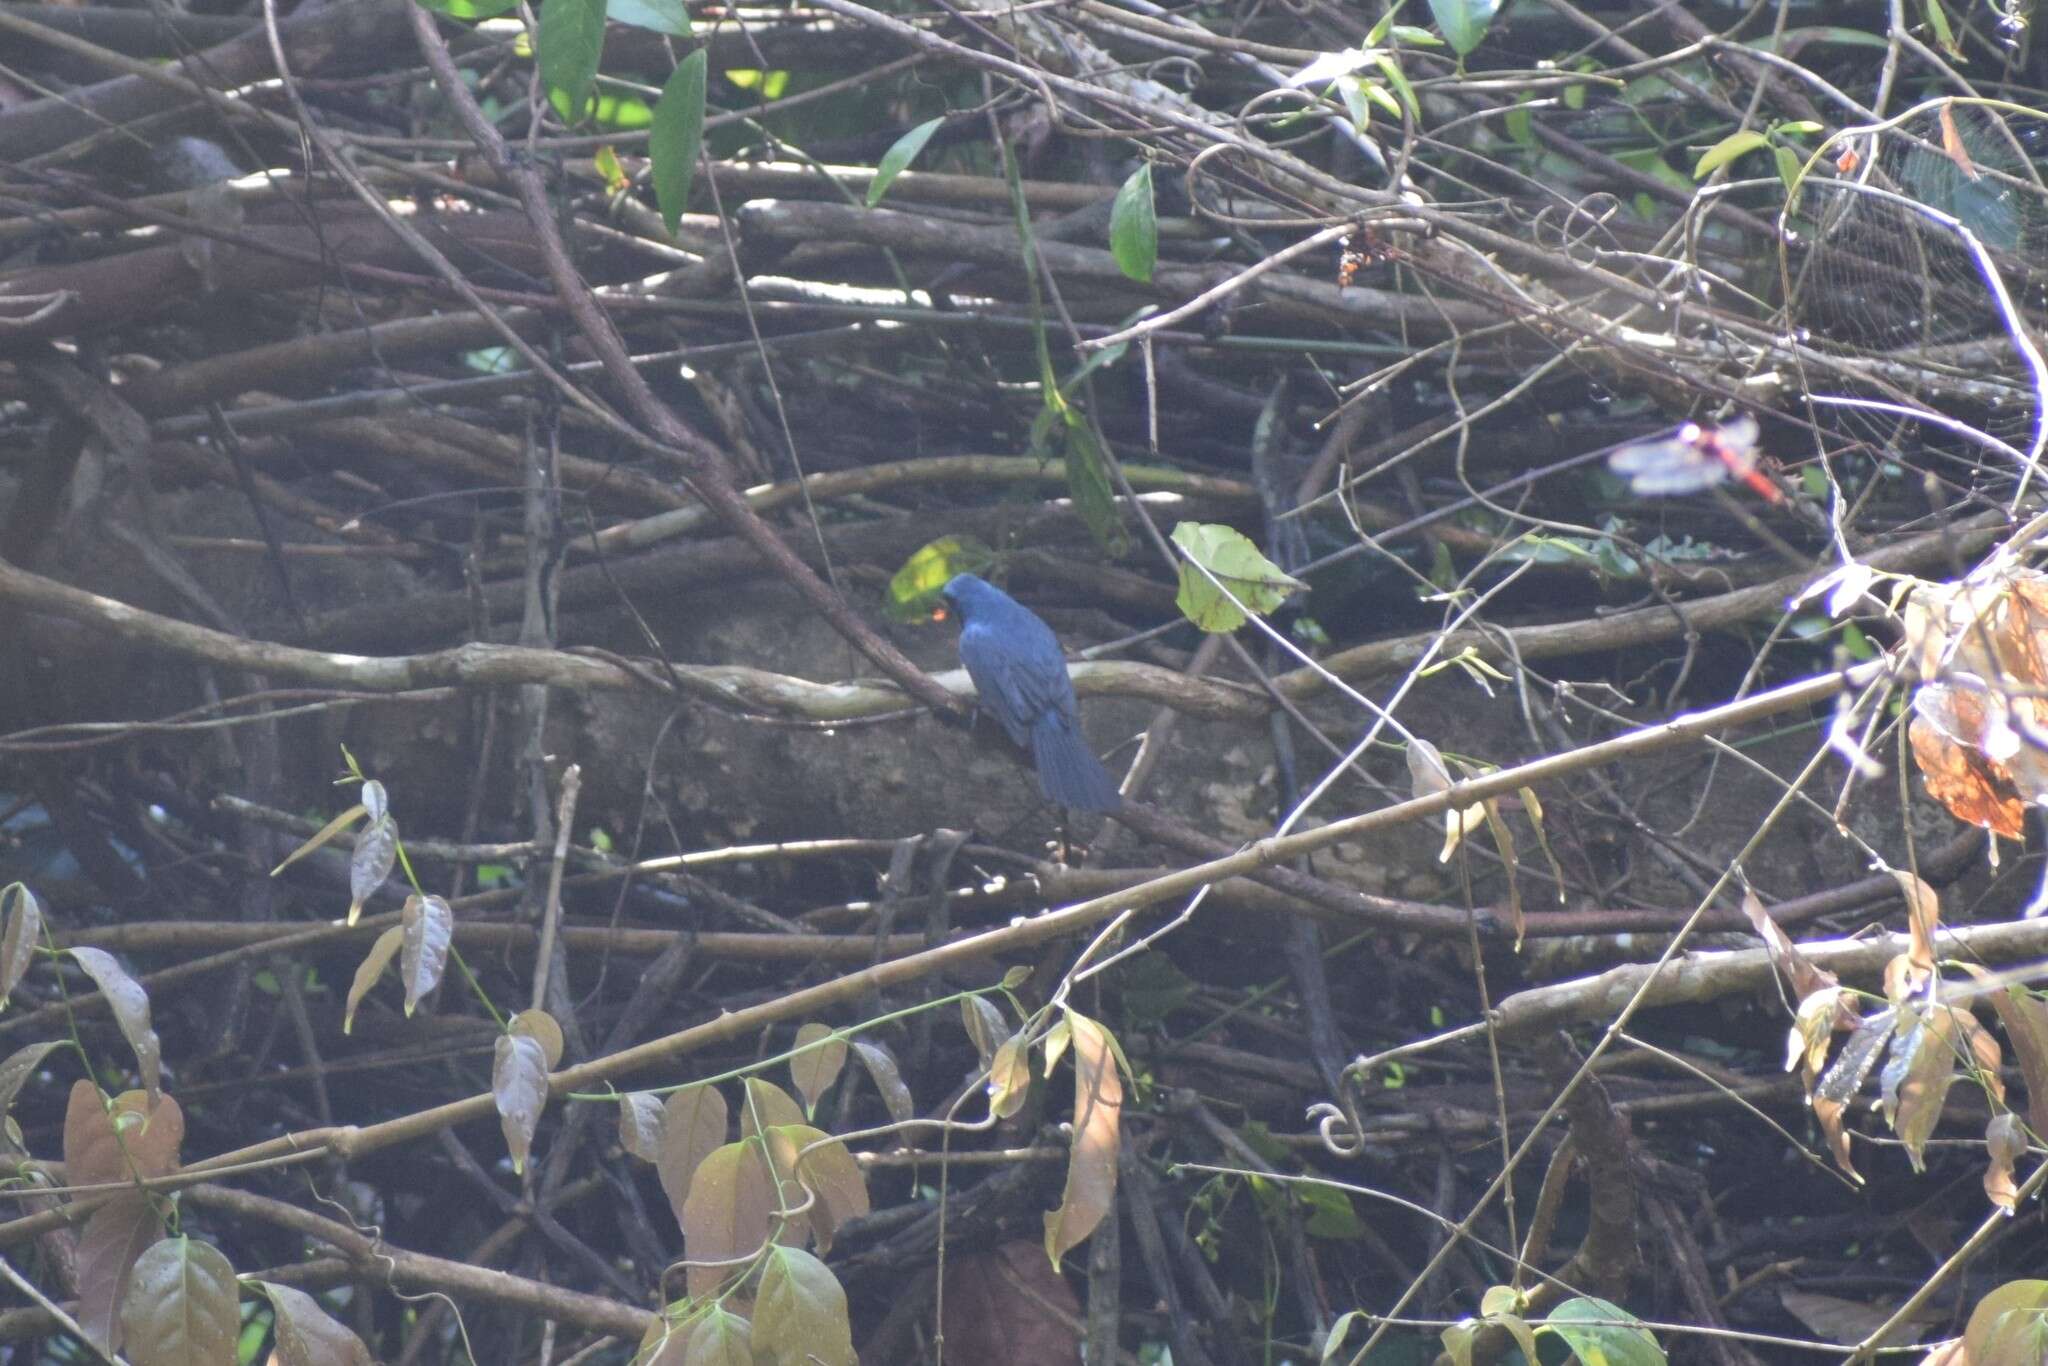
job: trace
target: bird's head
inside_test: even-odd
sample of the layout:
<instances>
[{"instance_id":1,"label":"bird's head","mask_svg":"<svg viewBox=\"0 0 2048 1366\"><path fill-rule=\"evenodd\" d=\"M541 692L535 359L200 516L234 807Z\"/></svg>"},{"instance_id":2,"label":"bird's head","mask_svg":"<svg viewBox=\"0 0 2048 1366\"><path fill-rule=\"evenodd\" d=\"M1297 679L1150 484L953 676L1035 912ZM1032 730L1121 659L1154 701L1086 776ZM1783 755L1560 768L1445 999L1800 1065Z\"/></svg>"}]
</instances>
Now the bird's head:
<instances>
[{"instance_id":1,"label":"bird's head","mask_svg":"<svg viewBox=\"0 0 2048 1366\"><path fill-rule=\"evenodd\" d=\"M963 623L974 615L976 610L1001 598L1001 591L974 574L961 573L949 580L940 592L950 614L958 616Z\"/></svg>"}]
</instances>

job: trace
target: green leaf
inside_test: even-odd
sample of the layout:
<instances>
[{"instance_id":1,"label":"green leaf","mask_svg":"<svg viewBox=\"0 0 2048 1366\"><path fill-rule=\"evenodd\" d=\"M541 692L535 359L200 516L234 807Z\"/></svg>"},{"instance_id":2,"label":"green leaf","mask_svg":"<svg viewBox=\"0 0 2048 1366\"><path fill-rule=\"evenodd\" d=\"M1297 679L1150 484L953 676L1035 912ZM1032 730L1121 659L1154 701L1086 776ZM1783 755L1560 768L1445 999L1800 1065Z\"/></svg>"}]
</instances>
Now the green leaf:
<instances>
[{"instance_id":1,"label":"green leaf","mask_svg":"<svg viewBox=\"0 0 2048 1366\"><path fill-rule=\"evenodd\" d=\"M129 1360L137 1366L193 1366L234 1361L240 1326L236 1275L226 1257L211 1245L186 1237L164 1238L146 1249L135 1263L120 1311Z\"/></svg>"},{"instance_id":2,"label":"green leaf","mask_svg":"<svg viewBox=\"0 0 2048 1366\"><path fill-rule=\"evenodd\" d=\"M345 1035L351 1033L353 1018L361 1002L399 951L404 941L405 931L401 926L391 926L381 934L356 970L346 1001L343 1031Z\"/></svg>"},{"instance_id":3,"label":"green leaf","mask_svg":"<svg viewBox=\"0 0 2048 1366\"><path fill-rule=\"evenodd\" d=\"M891 620L902 622L929 621L938 602L941 588L958 573L982 573L996 561L996 552L975 537L947 536L931 542L914 552L889 582L884 609Z\"/></svg>"},{"instance_id":4,"label":"green leaf","mask_svg":"<svg viewBox=\"0 0 2048 1366\"><path fill-rule=\"evenodd\" d=\"M1798 154L1790 147L1779 145L1772 148L1779 177L1788 190L1794 188L1799 177L1803 163Z\"/></svg>"},{"instance_id":5,"label":"green leaf","mask_svg":"<svg viewBox=\"0 0 2048 1366\"><path fill-rule=\"evenodd\" d=\"M738 88L754 92L761 100L768 101L780 99L786 93L791 73L785 69L727 68L723 74L725 80Z\"/></svg>"},{"instance_id":6,"label":"green leaf","mask_svg":"<svg viewBox=\"0 0 2048 1366\"><path fill-rule=\"evenodd\" d=\"M0 890L0 1005L4 1005L9 994L21 981L31 964L41 938L44 919L40 904L31 891L22 883L15 882Z\"/></svg>"},{"instance_id":7,"label":"green leaf","mask_svg":"<svg viewBox=\"0 0 2048 1366\"><path fill-rule=\"evenodd\" d=\"M1510 139L1518 146L1526 150L1534 150L1533 122L1531 112L1526 102L1518 104L1504 112L1503 119L1505 129Z\"/></svg>"},{"instance_id":8,"label":"green leaf","mask_svg":"<svg viewBox=\"0 0 2048 1366\"><path fill-rule=\"evenodd\" d=\"M1401 103L1405 105L1410 119L1418 123L1421 119L1418 97L1399 63L1390 57L1382 55L1375 57L1375 64L1388 83L1399 95ZM1400 110L1396 108L1389 111L1396 117L1400 116Z\"/></svg>"},{"instance_id":9,"label":"green leaf","mask_svg":"<svg viewBox=\"0 0 2048 1366\"><path fill-rule=\"evenodd\" d=\"M1746 128L1729 135L1703 153L1696 163L1693 173L1694 180L1701 180L1714 171L1750 152L1769 145L1769 139L1763 132Z\"/></svg>"},{"instance_id":10,"label":"green leaf","mask_svg":"<svg viewBox=\"0 0 2048 1366\"><path fill-rule=\"evenodd\" d=\"M684 58L666 82L655 109L649 145L656 199L667 231L673 236L686 206L701 146L705 109L708 56L705 50L697 49Z\"/></svg>"},{"instance_id":11,"label":"green leaf","mask_svg":"<svg viewBox=\"0 0 2048 1366\"><path fill-rule=\"evenodd\" d=\"M607 17L614 21L679 37L689 37L692 33L691 20L682 0L607 0Z\"/></svg>"},{"instance_id":12,"label":"green leaf","mask_svg":"<svg viewBox=\"0 0 2048 1366\"><path fill-rule=\"evenodd\" d=\"M605 19L605 0L547 0L540 12L537 46L538 69L555 108L565 121L574 124L583 117L601 57Z\"/></svg>"},{"instance_id":13,"label":"green leaf","mask_svg":"<svg viewBox=\"0 0 2048 1366\"><path fill-rule=\"evenodd\" d=\"M680 1366L754 1366L758 1360L752 1346L752 1326L748 1320L718 1305L712 1305L704 1315L693 1323L685 1352L681 1355Z\"/></svg>"},{"instance_id":14,"label":"green leaf","mask_svg":"<svg viewBox=\"0 0 2048 1366\"><path fill-rule=\"evenodd\" d=\"M1335 1321L1326 1337L1319 1359L1326 1366L1340 1348L1354 1323L1359 1320L1362 1311L1352 1310L1343 1314Z\"/></svg>"},{"instance_id":15,"label":"green leaf","mask_svg":"<svg viewBox=\"0 0 2048 1366\"><path fill-rule=\"evenodd\" d=\"M1491 22L1499 8L1499 0L1429 0L1429 8L1439 27L1455 52L1461 58L1473 51L1482 41Z\"/></svg>"},{"instance_id":16,"label":"green leaf","mask_svg":"<svg viewBox=\"0 0 2048 1366\"><path fill-rule=\"evenodd\" d=\"M496 1038L491 1088L515 1175L522 1174L548 1097L548 1066L542 1042L533 1036L507 1033Z\"/></svg>"},{"instance_id":17,"label":"green leaf","mask_svg":"<svg viewBox=\"0 0 2048 1366\"><path fill-rule=\"evenodd\" d=\"M135 1053L140 1075L152 1101L160 1094L161 1044L152 1022L150 1001L145 989L108 952L87 946L73 946L68 951L73 960L91 977L106 999L120 1031Z\"/></svg>"},{"instance_id":18,"label":"green leaf","mask_svg":"<svg viewBox=\"0 0 2048 1366\"><path fill-rule=\"evenodd\" d=\"M1225 633L1237 629L1246 619L1240 608L1211 581L1210 575L1227 587L1235 598L1256 612L1269 613L1306 585L1281 571L1247 538L1229 526L1184 522L1176 525L1171 538L1190 562L1179 564L1180 587L1175 602L1186 617L1206 632Z\"/></svg>"},{"instance_id":19,"label":"green leaf","mask_svg":"<svg viewBox=\"0 0 2048 1366\"><path fill-rule=\"evenodd\" d=\"M438 986L444 971L452 938L452 909L446 899L434 894L412 894L405 902L401 912L400 965L406 996L403 1013L410 1019L420 1001Z\"/></svg>"},{"instance_id":20,"label":"green leaf","mask_svg":"<svg viewBox=\"0 0 2048 1366\"><path fill-rule=\"evenodd\" d=\"M898 138L883 154L866 192L865 203L870 209L878 204L894 181L918 155L944 121L942 116L922 122Z\"/></svg>"},{"instance_id":21,"label":"green leaf","mask_svg":"<svg viewBox=\"0 0 2048 1366\"><path fill-rule=\"evenodd\" d=\"M1775 33L1762 35L1744 43L1760 51L1775 52L1782 50L1797 51L1814 44L1834 44L1865 47L1883 50L1889 47L1887 39L1881 34L1840 26L1815 26L1788 29L1781 34Z\"/></svg>"},{"instance_id":22,"label":"green leaf","mask_svg":"<svg viewBox=\"0 0 2048 1366\"><path fill-rule=\"evenodd\" d=\"M1941 0L1923 0L1929 26L1942 50L1951 57L1960 58L1965 56L1956 41L1953 30Z\"/></svg>"},{"instance_id":23,"label":"green leaf","mask_svg":"<svg viewBox=\"0 0 2048 1366\"><path fill-rule=\"evenodd\" d=\"M1656 148L1618 149L1614 154L1617 160L1633 169L1645 172L1669 187L1690 194L1695 187L1692 181L1668 163ZM1653 206L1640 211L1646 219L1654 216L1654 201L1645 198L1642 202Z\"/></svg>"},{"instance_id":24,"label":"green leaf","mask_svg":"<svg viewBox=\"0 0 2048 1366\"><path fill-rule=\"evenodd\" d=\"M419 0L423 8L460 20L477 20L494 17L512 10L518 4L518 0Z\"/></svg>"},{"instance_id":25,"label":"green leaf","mask_svg":"<svg viewBox=\"0 0 2048 1366\"><path fill-rule=\"evenodd\" d=\"M1077 510L1096 541L1113 557L1120 556L1127 548L1127 539L1116 506L1116 495L1107 469L1107 457L1085 417L1071 409L1067 409L1065 463L1067 482Z\"/></svg>"},{"instance_id":26,"label":"green leaf","mask_svg":"<svg viewBox=\"0 0 2048 1366\"><path fill-rule=\"evenodd\" d=\"M1967 1362L1991 1366L2040 1360L2044 1345L2048 1345L2048 1280L2014 1280L1995 1287L1978 1302L1969 1319L1964 1336Z\"/></svg>"},{"instance_id":27,"label":"green leaf","mask_svg":"<svg viewBox=\"0 0 2048 1366\"><path fill-rule=\"evenodd\" d=\"M786 1366L802 1366L814 1360L828 1366L851 1366L855 1360L845 1292L828 1267L816 1257L796 1248L776 1246L767 1253L754 1308L752 1345L758 1357Z\"/></svg>"},{"instance_id":28,"label":"green leaf","mask_svg":"<svg viewBox=\"0 0 2048 1366\"><path fill-rule=\"evenodd\" d=\"M803 1101L806 1117L815 1116L818 1102L843 1069L848 1052L847 1044L831 1027L818 1022L809 1022L799 1028L793 1046L800 1051L788 1062L792 1081Z\"/></svg>"},{"instance_id":29,"label":"green leaf","mask_svg":"<svg viewBox=\"0 0 2048 1366\"><path fill-rule=\"evenodd\" d=\"M1602 1366L1666 1366L1667 1357L1652 1334L1627 1312L1611 1302L1593 1297L1579 1297L1560 1304L1537 1329L1537 1333L1555 1333L1584 1362Z\"/></svg>"},{"instance_id":30,"label":"green leaf","mask_svg":"<svg viewBox=\"0 0 2048 1366\"><path fill-rule=\"evenodd\" d=\"M1347 1194L1334 1188L1305 1182L1294 1186L1295 1195L1311 1212L1303 1227L1310 1236L1333 1240L1353 1240L1364 1236L1364 1225Z\"/></svg>"},{"instance_id":31,"label":"green leaf","mask_svg":"<svg viewBox=\"0 0 2048 1366\"><path fill-rule=\"evenodd\" d=\"M1334 84L1356 129L1362 133L1370 127L1371 106L1366 97L1365 84L1356 75L1347 75L1338 79Z\"/></svg>"},{"instance_id":32,"label":"green leaf","mask_svg":"<svg viewBox=\"0 0 2048 1366\"><path fill-rule=\"evenodd\" d=\"M1157 258L1158 235L1151 167L1147 162L1131 175L1120 188L1113 203L1109 232L1112 253L1120 270L1128 277L1143 283L1151 281Z\"/></svg>"}]
</instances>

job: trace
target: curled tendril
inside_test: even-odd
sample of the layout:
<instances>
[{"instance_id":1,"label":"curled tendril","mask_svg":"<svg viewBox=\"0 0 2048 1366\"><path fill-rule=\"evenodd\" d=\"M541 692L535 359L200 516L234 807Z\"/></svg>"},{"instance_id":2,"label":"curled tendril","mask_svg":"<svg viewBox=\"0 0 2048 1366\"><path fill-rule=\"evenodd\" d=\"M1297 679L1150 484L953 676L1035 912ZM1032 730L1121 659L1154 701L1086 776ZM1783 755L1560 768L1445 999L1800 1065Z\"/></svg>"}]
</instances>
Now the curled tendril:
<instances>
[{"instance_id":1,"label":"curled tendril","mask_svg":"<svg viewBox=\"0 0 2048 1366\"><path fill-rule=\"evenodd\" d=\"M1200 83L1203 73L1199 63L1185 56L1169 55L1146 64L1140 69L1143 76L1162 85L1176 85L1184 93L1192 93ZM1169 72L1173 79L1169 81Z\"/></svg>"},{"instance_id":2,"label":"curled tendril","mask_svg":"<svg viewBox=\"0 0 2048 1366\"><path fill-rule=\"evenodd\" d=\"M1328 1152L1337 1157L1346 1158L1356 1157L1363 1151L1365 1144L1362 1133L1340 1107L1333 1103L1325 1101L1311 1105L1306 1112L1307 1119L1315 1123L1322 1143Z\"/></svg>"}]
</instances>

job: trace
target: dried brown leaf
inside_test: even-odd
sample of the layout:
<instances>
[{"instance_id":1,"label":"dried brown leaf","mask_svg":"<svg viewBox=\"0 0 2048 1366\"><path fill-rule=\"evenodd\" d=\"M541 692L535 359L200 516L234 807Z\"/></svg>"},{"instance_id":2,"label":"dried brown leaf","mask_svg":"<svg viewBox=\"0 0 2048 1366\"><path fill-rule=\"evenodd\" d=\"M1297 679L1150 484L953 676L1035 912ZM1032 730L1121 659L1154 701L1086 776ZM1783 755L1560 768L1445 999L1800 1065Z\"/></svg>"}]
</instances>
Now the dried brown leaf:
<instances>
[{"instance_id":1,"label":"dried brown leaf","mask_svg":"<svg viewBox=\"0 0 2048 1366\"><path fill-rule=\"evenodd\" d=\"M1953 106L1944 102L1937 111L1938 124L1940 128L1943 152L1966 178L1973 181L1981 178L1981 173L1975 165L1962 139L1954 117Z\"/></svg>"},{"instance_id":2,"label":"dried brown leaf","mask_svg":"<svg viewBox=\"0 0 2048 1366\"><path fill-rule=\"evenodd\" d=\"M1502 863L1509 903L1510 920L1515 936L1515 950L1519 953L1525 935L1526 921L1518 886L1518 854L1512 833L1501 812L1498 798L1487 798L1481 804L1489 830Z\"/></svg>"},{"instance_id":3,"label":"dried brown leaf","mask_svg":"<svg viewBox=\"0 0 2048 1366\"><path fill-rule=\"evenodd\" d=\"M274 1313L277 1366L372 1366L372 1358L365 1344L353 1331L328 1315L313 1297L293 1287L258 1281L253 1283L270 1299Z\"/></svg>"},{"instance_id":4,"label":"dried brown leaf","mask_svg":"<svg viewBox=\"0 0 2048 1366\"><path fill-rule=\"evenodd\" d=\"M4 1004L14 988L19 985L31 965L42 935L43 915L38 901L24 884L15 882L0 890L0 1006Z\"/></svg>"},{"instance_id":5,"label":"dried brown leaf","mask_svg":"<svg viewBox=\"0 0 2048 1366\"><path fill-rule=\"evenodd\" d=\"M153 1201L142 1190L118 1195L92 1211L79 1235L77 1254L80 1325L97 1345L111 1353L121 1348L119 1308L125 1298L136 1259L163 1236L163 1222Z\"/></svg>"},{"instance_id":6,"label":"dried brown leaf","mask_svg":"<svg viewBox=\"0 0 2048 1366\"><path fill-rule=\"evenodd\" d=\"M548 1064L542 1042L529 1035L507 1033L499 1036L495 1042L492 1091L515 1174L522 1174L548 1095Z\"/></svg>"},{"instance_id":7,"label":"dried brown leaf","mask_svg":"<svg viewBox=\"0 0 2048 1366\"><path fill-rule=\"evenodd\" d=\"M135 1054L145 1089L155 1096L161 1085L161 1046L152 1024L148 994L120 965L112 955L96 948L74 947L68 951L106 997L119 1029Z\"/></svg>"},{"instance_id":8,"label":"dried brown leaf","mask_svg":"<svg viewBox=\"0 0 2048 1366\"><path fill-rule=\"evenodd\" d=\"M948 1259L942 1323L946 1366L1081 1366L1081 1337L1075 1326L1082 1318L1081 1306L1071 1286L1032 1243L1014 1239L991 1250L957 1253Z\"/></svg>"},{"instance_id":9,"label":"dried brown leaf","mask_svg":"<svg viewBox=\"0 0 2048 1366\"><path fill-rule=\"evenodd\" d=\"M1820 1341L1845 1345L1856 1345L1890 1320L1897 1305L1878 1301L1874 1302L1783 1288L1778 1295L1784 1308L1811 1331ZM1904 1320L1879 1341L1878 1346L1896 1346L1917 1336L1922 1327L1937 1317L1924 1311Z\"/></svg>"},{"instance_id":10,"label":"dried brown leaf","mask_svg":"<svg viewBox=\"0 0 2048 1366\"><path fill-rule=\"evenodd\" d=\"M351 1033L353 1018L359 1005L399 951L404 941L405 931L401 926L392 926L381 933L356 970L346 1002L344 1020L344 1034Z\"/></svg>"},{"instance_id":11,"label":"dried brown leaf","mask_svg":"<svg viewBox=\"0 0 2048 1366\"><path fill-rule=\"evenodd\" d=\"M1802 1065L1810 1089L1820 1075L1833 1034L1843 1020L1846 1010L1851 1029L1857 1021L1853 1014L1852 997L1837 985L1819 989L1807 995L1800 1001L1788 1039L1787 1072Z\"/></svg>"},{"instance_id":12,"label":"dried brown leaf","mask_svg":"<svg viewBox=\"0 0 2048 1366\"><path fill-rule=\"evenodd\" d=\"M2015 1060L2027 1088L2029 1124L2037 1134L2048 1135L2048 1004L2026 989L2016 985L1992 990L1986 994L2013 1047ZM1960 965L1980 981L1992 981L1992 974L1978 965L1965 962Z\"/></svg>"},{"instance_id":13,"label":"dried brown leaf","mask_svg":"<svg viewBox=\"0 0 2048 1366\"><path fill-rule=\"evenodd\" d=\"M1936 962L1935 935L1939 920L1939 899L1934 889L1911 871L1893 870L1893 876L1898 883L1909 914L1910 958L1916 970L1929 975L1933 973Z\"/></svg>"},{"instance_id":14,"label":"dried brown leaf","mask_svg":"<svg viewBox=\"0 0 2048 1366\"><path fill-rule=\"evenodd\" d=\"M1486 821L1485 803L1477 803L1462 809L1449 809L1444 812L1445 841L1438 855L1438 863L1448 863L1466 835L1477 829Z\"/></svg>"},{"instance_id":15,"label":"dried brown leaf","mask_svg":"<svg viewBox=\"0 0 2048 1366\"><path fill-rule=\"evenodd\" d=\"M1966 1061L1976 1079L1999 1105L2005 1104L2006 1096L2002 1074L2003 1052L1996 1040L1969 1011L1957 1009L1955 1016L1966 1054Z\"/></svg>"},{"instance_id":16,"label":"dried brown leaf","mask_svg":"<svg viewBox=\"0 0 2048 1366\"><path fill-rule=\"evenodd\" d=\"M68 1185L76 1186L100 1185L166 1176L178 1170L185 1125L181 1109L172 1097L163 1094L152 1100L142 1091L127 1091L106 1103L93 1083L82 1079L75 1083L69 1096L62 1142Z\"/></svg>"},{"instance_id":17,"label":"dried brown leaf","mask_svg":"<svg viewBox=\"0 0 2048 1366\"><path fill-rule=\"evenodd\" d=\"M299 860L323 847L365 814L365 808L358 803L336 816L317 832L297 848L269 874L274 877Z\"/></svg>"},{"instance_id":18,"label":"dried brown leaf","mask_svg":"<svg viewBox=\"0 0 2048 1366\"><path fill-rule=\"evenodd\" d=\"M147 1248L135 1262L120 1310L123 1337L128 1346L127 1355L134 1366L228 1366L238 1360L237 1341L240 1332L239 1289L233 1268L218 1248L189 1237L164 1238Z\"/></svg>"},{"instance_id":19,"label":"dried brown leaf","mask_svg":"<svg viewBox=\"0 0 2048 1366\"><path fill-rule=\"evenodd\" d=\"M1894 1009L1906 1007L1911 999L1923 992L1932 980L1932 975L1916 966L1910 953L1897 955L1886 962L1883 974L1886 997Z\"/></svg>"},{"instance_id":20,"label":"dried brown leaf","mask_svg":"<svg viewBox=\"0 0 2048 1366\"><path fill-rule=\"evenodd\" d=\"M1772 960L1787 981L1795 1000L1803 1004L1816 992L1837 987L1838 977L1816 967L1799 949L1763 905L1753 890L1745 889L1742 901L1743 913L1763 939Z\"/></svg>"},{"instance_id":21,"label":"dried brown leaf","mask_svg":"<svg viewBox=\"0 0 2048 1366\"><path fill-rule=\"evenodd\" d=\"M1958 1011L1937 1005L1893 1043L1893 1054L1882 1075L1881 1094L1885 1116L1896 1132L1916 1173L1924 1170L1923 1149L1937 1122L1947 1093L1957 1074Z\"/></svg>"},{"instance_id":22,"label":"dried brown leaf","mask_svg":"<svg viewBox=\"0 0 2048 1366\"><path fill-rule=\"evenodd\" d=\"M1088 1017L1068 1011L1076 1081L1073 1123L1073 1143L1061 1205L1045 1216L1045 1249L1053 1264L1084 1240L1113 1208L1119 1150L1123 1089L1107 1029Z\"/></svg>"},{"instance_id":23,"label":"dried brown leaf","mask_svg":"<svg viewBox=\"0 0 2048 1366\"><path fill-rule=\"evenodd\" d=\"M1827 1141L1830 1152L1839 1168L1859 1185L1863 1184L1863 1178L1853 1165L1849 1135L1843 1123L1847 1102L1817 1095L1811 1099L1811 1107Z\"/></svg>"},{"instance_id":24,"label":"dried brown leaf","mask_svg":"<svg viewBox=\"0 0 2048 1366\"><path fill-rule=\"evenodd\" d=\"M802 1098L805 1118L815 1114L818 1102L843 1069L848 1051L845 1039L837 1038L832 1027L811 1021L800 1027L795 1038L795 1047L800 1051L788 1061L793 1084Z\"/></svg>"},{"instance_id":25,"label":"dried brown leaf","mask_svg":"<svg viewBox=\"0 0 2048 1366\"><path fill-rule=\"evenodd\" d=\"M2022 1124L2012 1111L2003 1111L1991 1117L1986 1132L1987 1162L1983 1182L1988 1198L2009 1217L2015 1214L2018 1194L2015 1172L2017 1162L2027 1151L2028 1141Z\"/></svg>"},{"instance_id":26,"label":"dried brown leaf","mask_svg":"<svg viewBox=\"0 0 2048 1366\"><path fill-rule=\"evenodd\" d=\"M664 1105L656 1161L659 1178L680 1225L684 1223L684 1212L694 1176L705 1157L726 1144L728 1129L728 1108L724 1096L712 1085L694 1085L673 1093Z\"/></svg>"},{"instance_id":27,"label":"dried brown leaf","mask_svg":"<svg viewBox=\"0 0 2048 1366\"><path fill-rule=\"evenodd\" d=\"M406 991L405 1014L410 1017L421 1000L438 986L445 969L452 933L452 910L445 898L432 894L413 894L406 900L401 917L402 940L400 957L401 975Z\"/></svg>"},{"instance_id":28,"label":"dried brown leaf","mask_svg":"<svg viewBox=\"0 0 2048 1366\"><path fill-rule=\"evenodd\" d=\"M2015 840L2023 839L2025 804L2009 774L1963 734L1982 732L1983 704L1970 694L1940 685L1926 685L1915 696L1913 717L1907 734L1928 794L1945 806L1956 819L1985 828L1996 835Z\"/></svg>"}]
</instances>

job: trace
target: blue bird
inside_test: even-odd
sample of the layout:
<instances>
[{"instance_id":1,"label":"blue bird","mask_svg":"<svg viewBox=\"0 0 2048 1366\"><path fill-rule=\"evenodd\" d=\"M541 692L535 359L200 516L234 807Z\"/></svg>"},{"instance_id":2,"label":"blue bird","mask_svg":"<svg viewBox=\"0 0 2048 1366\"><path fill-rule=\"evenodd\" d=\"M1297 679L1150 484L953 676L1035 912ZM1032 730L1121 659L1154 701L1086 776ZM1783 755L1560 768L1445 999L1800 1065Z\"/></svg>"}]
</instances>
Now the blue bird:
<instances>
[{"instance_id":1,"label":"blue bird","mask_svg":"<svg viewBox=\"0 0 2048 1366\"><path fill-rule=\"evenodd\" d=\"M959 655L976 687L982 709L994 715L1015 743L1031 752L1044 797L1058 805L1079 811L1112 812L1122 805L1116 783L1089 746L1079 724L1078 706L1064 655L1051 629L1035 614L1001 590L973 574L959 574L946 583L941 594L961 620Z\"/></svg>"}]
</instances>

